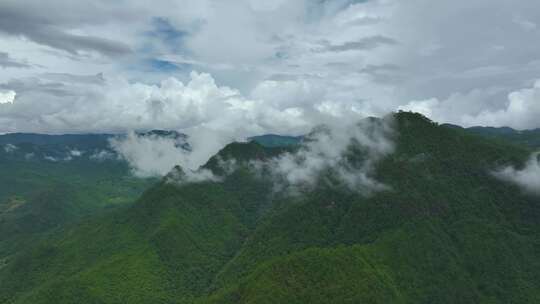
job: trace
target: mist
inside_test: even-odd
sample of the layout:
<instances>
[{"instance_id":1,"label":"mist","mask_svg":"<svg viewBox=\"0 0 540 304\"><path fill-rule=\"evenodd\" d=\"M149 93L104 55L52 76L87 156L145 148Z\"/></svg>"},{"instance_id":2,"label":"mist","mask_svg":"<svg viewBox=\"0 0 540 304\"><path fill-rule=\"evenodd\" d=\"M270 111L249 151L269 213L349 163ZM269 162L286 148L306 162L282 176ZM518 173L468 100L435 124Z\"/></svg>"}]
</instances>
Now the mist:
<instances>
[{"instance_id":1,"label":"mist","mask_svg":"<svg viewBox=\"0 0 540 304\"><path fill-rule=\"evenodd\" d=\"M266 165L277 182L279 188L295 193L304 190L309 190L321 183L330 187L343 185L351 190L365 195L369 195L374 192L391 189L390 187L376 180L375 175L376 163L394 151L394 143L393 139L395 132L392 126L392 119L389 115L387 119L364 119L359 122L350 124L337 124L320 126L307 136L302 146L298 151L285 154L270 160Z\"/></svg>"},{"instance_id":2,"label":"mist","mask_svg":"<svg viewBox=\"0 0 540 304\"><path fill-rule=\"evenodd\" d=\"M494 173L496 177L508 182L514 183L524 190L525 192L536 195L540 195L540 159L539 161L540 151L532 155L525 165L524 169L517 169L511 166L498 170Z\"/></svg>"}]
</instances>

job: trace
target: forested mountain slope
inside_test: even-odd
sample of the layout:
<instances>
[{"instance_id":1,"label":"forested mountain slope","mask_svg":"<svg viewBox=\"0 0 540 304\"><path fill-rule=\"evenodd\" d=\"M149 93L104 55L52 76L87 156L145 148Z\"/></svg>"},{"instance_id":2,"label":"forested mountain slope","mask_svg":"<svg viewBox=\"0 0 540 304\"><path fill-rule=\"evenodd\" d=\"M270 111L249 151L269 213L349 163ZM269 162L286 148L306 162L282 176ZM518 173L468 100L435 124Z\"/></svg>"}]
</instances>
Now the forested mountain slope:
<instances>
[{"instance_id":1,"label":"forested mountain slope","mask_svg":"<svg viewBox=\"0 0 540 304\"><path fill-rule=\"evenodd\" d=\"M134 202L156 179L142 179L133 176L127 163L119 159L109 146L108 140L113 136L97 134L76 135L11 134L0 135L0 261L32 244L44 236L83 217L105 212Z\"/></svg>"},{"instance_id":2,"label":"forested mountain slope","mask_svg":"<svg viewBox=\"0 0 540 304\"><path fill-rule=\"evenodd\" d=\"M331 183L318 183L316 187L293 195L275 190L273 176L253 172L250 164L267 160L287 152L287 149L266 148L255 143L231 143L205 166L223 177L219 180L178 184L167 179L149 189L133 206L89 219L79 225L67 228L31 249L7 258L0 267L0 302L13 303L536 303L540 301L540 198L526 193L516 186L495 178L491 172L503 166L522 166L529 157L529 151L434 124L420 114L400 113L395 115L396 150L377 162L374 177L389 187L367 196L336 181ZM359 150L351 149L348 161L359 162L365 156ZM221 165L230 159L238 159L232 172Z\"/></svg>"}]
</instances>

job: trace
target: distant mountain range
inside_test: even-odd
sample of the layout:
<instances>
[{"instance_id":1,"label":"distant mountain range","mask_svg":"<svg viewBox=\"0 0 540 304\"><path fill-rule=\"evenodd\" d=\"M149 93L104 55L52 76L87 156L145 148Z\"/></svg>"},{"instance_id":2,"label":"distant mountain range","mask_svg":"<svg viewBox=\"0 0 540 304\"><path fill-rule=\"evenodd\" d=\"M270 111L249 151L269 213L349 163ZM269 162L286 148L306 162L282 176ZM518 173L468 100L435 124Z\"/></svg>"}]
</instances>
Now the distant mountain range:
<instances>
[{"instance_id":1,"label":"distant mountain range","mask_svg":"<svg viewBox=\"0 0 540 304\"><path fill-rule=\"evenodd\" d=\"M517 130L507 127L502 127L498 128L492 127L485 127L475 126L477 127L464 128L456 125L448 124L442 124L444 126L452 128L465 130L467 132L489 138L504 140L516 144L530 147L531 148L540 148L540 129L524 130Z\"/></svg>"}]
</instances>

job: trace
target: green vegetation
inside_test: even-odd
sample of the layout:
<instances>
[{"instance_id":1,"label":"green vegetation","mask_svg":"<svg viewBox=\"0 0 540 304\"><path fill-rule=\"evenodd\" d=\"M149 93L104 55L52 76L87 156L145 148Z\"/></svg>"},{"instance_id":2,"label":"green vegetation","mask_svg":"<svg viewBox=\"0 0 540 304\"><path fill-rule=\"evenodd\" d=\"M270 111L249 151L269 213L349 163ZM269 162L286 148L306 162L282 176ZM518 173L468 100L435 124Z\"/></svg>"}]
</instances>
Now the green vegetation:
<instances>
[{"instance_id":1,"label":"green vegetation","mask_svg":"<svg viewBox=\"0 0 540 304\"><path fill-rule=\"evenodd\" d=\"M126 163L112 159L104 160L93 160L87 155L65 160L70 150L84 151L88 154L95 150L99 151L107 146L106 136L100 135L51 136L27 134L10 134L0 136L0 142L17 144L13 151L6 151L0 146L0 260L4 260L14 254L30 246L41 239L65 226L76 222L82 218L110 211L133 203L141 193L156 181L152 179L140 179L132 176ZM55 156L55 161L44 159L44 155Z\"/></svg>"},{"instance_id":2,"label":"green vegetation","mask_svg":"<svg viewBox=\"0 0 540 304\"><path fill-rule=\"evenodd\" d=\"M540 303L540 198L527 195L515 186L493 178L490 171L504 165L522 165L529 155L528 149L471 135L465 131L439 126L418 114L400 113L396 116L397 142L396 151L377 164L376 178L392 188L367 198L344 187L321 186L300 196L289 196L272 190L272 181L241 166L221 182L205 182L180 185L162 182L147 190L135 204L84 219L82 223L62 227L30 248L0 260L0 303L374 303ZM266 148L255 143L228 145L205 166L211 169L219 169L219 159L237 158L240 163L252 159L265 159L286 150ZM17 197L10 199L9 206L21 204L24 198Z\"/></svg>"},{"instance_id":3,"label":"green vegetation","mask_svg":"<svg viewBox=\"0 0 540 304\"><path fill-rule=\"evenodd\" d=\"M250 141L253 141L265 147L281 147L294 146L300 144L303 138L302 136L286 136L280 135L268 134L266 135L256 136L250 138Z\"/></svg>"},{"instance_id":4,"label":"green vegetation","mask_svg":"<svg viewBox=\"0 0 540 304\"><path fill-rule=\"evenodd\" d=\"M462 129L470 133L489 138L501 140L535 149L540 148L540 129L528 130L517 130L507 127L496 128L492 127L472 127L464 129L458 126L454 125L446 124L445 126L458 129Z\"/></svg>"}]
</instances>

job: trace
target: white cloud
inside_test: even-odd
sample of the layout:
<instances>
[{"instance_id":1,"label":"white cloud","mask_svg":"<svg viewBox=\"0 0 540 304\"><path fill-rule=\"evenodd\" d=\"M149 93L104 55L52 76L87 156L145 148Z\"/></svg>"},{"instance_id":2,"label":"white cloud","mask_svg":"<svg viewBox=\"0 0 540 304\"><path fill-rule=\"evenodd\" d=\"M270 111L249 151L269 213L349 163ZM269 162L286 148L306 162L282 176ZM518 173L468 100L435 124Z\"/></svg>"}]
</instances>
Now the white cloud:
<instances>
[{"instance_id":1,"label":"white cloud","mask_svg":"<svg viewBox=\"0 0 540 304\"><path fill-rule=\"evenodd\" d=\"M75 157L79 157L83 155L84 153L84 151L80 151L80 150L75 149L70 151L69 152L70 156Z\"/></svg>"},{"instance_id":2,"label":"white cloud","mask_svg":"<svg viewBox=\"0 0 540 304\"><path fill-rule=\"evenodd\" d=\"M535 82L532 88L528 88L515 91L509 94L506 106L500 109L486 110L481 111L478 115L468 115L463 118L463 121L467 124L474 124L494 126L508 126L520 129L534 128L539 127L540 107L540 80Z\"/></svg>"},{"instance_id":3,"label":"white cloud","mask_svg":"<svg viewBox=\"0 0 540 304\"><path fill-rule=\"evenodd\" d=\"M493 126L497 127L506 126L512 127L518 129L530 129L539 127L540 107L540 79L530 88L526 88L511 92L506 95L506 102L500 102L496 101L505 97L503 90L495 88L484 90L474 90L465 94L455 93L446 99L442 100L435 98L424 100L412 101L405 105L397 107L400 110L418 112L427 116L436 121L453 123L465 126Z\"/></svg>"},{"instance_id":4,"label":"white cloud","mask_svg":"<svg viewBox=\"0 0 540 304\"><path fill-rule=\"evenodd\" d=\"M58 162L58 159L52 156L46 155L44 157L45 160L53 162Z\"/></svg>"},{"instance_id":5,"label":"white cloud","mask_svg":"<svg viewBox=\"0 0 540 304\"><path fill-rule=\"evenodd\" d=\"M405 111L416 112L428 117L432 118L434 110L439 106L439 102L436 98L432 98L432 99L416 101L412 101L407 104L403 106L399 106L398 109L399 110Z\"/></svg>"},{"instance_id":6,"label":"white cloud","mask_svg":"<svg viewBox=\"0 0 540 304\"><path fill-rule=\"evenodd\" d=\"M528 161L523 169L517 169L513 167L507 167L496 171L494 174L499 178L506 181L511 182L519 186L524 190L528 192L533 194L540 195L540 162L539 157L540 153L535 153Z\"/></svg>"},{"instance_id":7,"label":"white cloud","mask_svg":"<svg viewBox=\"0 0 540 304\"><path fill-rule=\"evenodd\" d=\"M0 108L0 130L4 132L20 131L25 132L89 132L155 129L187 130L202 127L213 130L231 129L231 135L248 135L252 132L260 132L270 128L279 128L286 130L307 126L295 110L287 109L277 109L266 103L245 98L238 90L223 86L218 86L209 74L192 72L188 82L184 83L175 78L169 78L156 85L149 85L141 83L131 83L122 78L107 78L104 83L75 83L67 84L40 80L28 79L23 82L14 82L13 86L24 87L27 91L18 96L18 102L7 108ZM47 103L41 103L46 98Z\"/></svg>"},{"instance_id":8,"label":"white cloud","mask_svg":"<svg viewBox=\"0 0 540 304\"><path fill-rule=\"evenodd\" d=\"M14 101L16 96L16 92L12 90L7 90L9 91L0 91L0 104L13 104Z\"/></svg>"},{"instance_id":9,"label":"white cloud","mask_svg":"<svg viewBox=\"0 0 540 304\"><path fill-rule=\"evenodd\" d=\"M251 94L254 99L263 100L265 103L273 105L280 109L295 107L305 107L306 105L310 105L324 97L326 93L326 90L309 81L304 79L298 80L287 80L283 81L271 80L262 81L255 87Z\"/></svg>"},{"instance_id":10,"label":"white cloud","mask_svg":"<svg viewBox=\"0 0 540 304\"><path fill-rule=\"evenodd\" d=\"M132 168L135 175L140 177L163 176L170 172L175 165L180 165L183 167L190 167L188 155L190 153L177 146L176 139L151 136L140 136L131 131L126 138L116 138L111 140L111 146L123 159L127 161Z\"/></svg>"},{"instance_id":11,"label":"white cloud","mask_svg":"<svg viewBox=\"0 0 540 304\"><path fill-rule=\"evenodd\" d=\"M156 177L167 176L167 181L186 182L197 182L218 179L208 170L198 168L201 166L199 154L204 152L183 149L185 141L169 137L161 137L154 135L139 135L132 132L126 137L115 138L110 141L112 147L118 154L123 159L128 162L134 174L139 177ZM181 170L173 170L175 166L180 166Z\"/></svg>"},{"instance_id":12,"label":"white cloud","mask_svg":"<svg viewBox=\"0 0 540 304\"><path fill-rule=\"evenodd\" d=\"M342 183L352 190L368 196L373 192L390 189L389 187L377 181L373 176L376 163L394 151L394 144L393 140L394 134L391 118L389 117L382 121L374 121L367 119L355 124L342 124L338 123L333 125L320 127L308 137L299 151L282 155L267 162L255 162L255 167L261 170L269 170L276 178L278 182L277 186L295 193L304 189L310 189L319 183L329 186L336 186L332 183ZM353 160L349 159L352 152L357 159ZM330 174L334 180L328 178L325 174ZM362 155L360 162L357 158Z\"/></svg>"}]
</instances>

